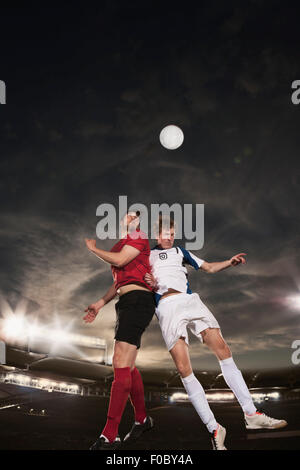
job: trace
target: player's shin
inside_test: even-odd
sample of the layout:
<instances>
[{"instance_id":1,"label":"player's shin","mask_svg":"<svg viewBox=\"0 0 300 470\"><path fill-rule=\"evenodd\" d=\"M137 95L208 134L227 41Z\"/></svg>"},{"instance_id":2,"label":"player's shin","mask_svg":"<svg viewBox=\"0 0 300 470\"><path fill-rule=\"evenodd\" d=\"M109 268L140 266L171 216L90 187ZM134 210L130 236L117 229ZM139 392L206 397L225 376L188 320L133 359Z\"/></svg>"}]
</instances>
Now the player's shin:
<instances>
[{"instance_id":1,"label":"player's shin","mask_svg":"<svg viewBox=\"0 0 300 470\"><path fill-rule=\"evenodd\" d=\"M114 380L112 384L106 425L105 426L101 434L106 437L110 442L114 441L118 433L118 427L129 395L131 388L131 376L130 367L126 367L122 368L114 368Z\"/></svg>"},{"instance_id":2,"label":"player's shin","mask_svg":"<svg viewBox=\"0 0 300 470\"><path fill-rule=\"evenodd\" d=\"M187 377L181 379L190 400L202 421L206 426L209 432L211 433L217 429L218 425L212 412L209 406L203 387L193 373Z\"/></svg>"},{"instance_id":3,"label":"player's shin","mask_svg":"<svg viewBox=\"0 0 300 470\"><path fill-rule=\"evenodd\" d=\"M230 389L232 390L236 397L243 410L247 415L251 415L257 412L253 402L251 395L240 371L237 367L232 357L219 361L224 379Z\"/></svg>"},{"instance_id":4,"label":"player's shin","mask_svg":"<svg viewBox=\"0 0 300 470\"><path fill-rule=\"evenodd\" d=\"M144 395L144 388L142 378L136 366L131 372L132 385L130 392L130 399L134 408L135 412L135 419L136 423L142 424L145 420L147 415L145 406Z\"/></svg>"}]
</instances>

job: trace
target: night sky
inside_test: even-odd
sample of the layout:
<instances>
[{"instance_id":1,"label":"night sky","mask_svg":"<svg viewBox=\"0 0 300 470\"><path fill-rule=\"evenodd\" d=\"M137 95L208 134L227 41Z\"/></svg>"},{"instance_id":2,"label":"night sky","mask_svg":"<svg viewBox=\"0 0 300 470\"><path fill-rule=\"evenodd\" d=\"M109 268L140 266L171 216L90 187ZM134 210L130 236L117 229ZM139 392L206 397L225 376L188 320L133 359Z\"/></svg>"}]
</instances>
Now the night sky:
<instances>
[{"instance_id":1,"label":"night sky","mask_svg":"<svg viewBox=\"0 0 300 470\"><path fill-rule=\"evenodd\" d=\"M127 195L129 203L205 204L205 240L203 249L194 253L207 261L221 261L241 252L247 252L247 264L213 275L190 271L190 284L215 315L240 367L250 368L291 366L292 342L300 337L300 306L289 301L290 297L300 296L299 213L300 180L299 139L300 106L291 103L292 82L300 78L299 15L294 2L264 1L215 1L183 2L178 9L174 2L108 1L95 5L10 8L1 7L1 53L0 76L7 86L7 104L0 107L0 242L2 310L21 306L29 317L50 325L56 315L74 331L107 339L113 350L114 302L104 308L95 323L87 325L82 321L84 308L101 297L112 283L110 268L87 251L84 237L96 238L96 207L103 203L117 204L119 195ZM138 363L143 366L168 367L172 362L163 342L158 323L155 317L144 336ZM166 124L176 124L182 128L186 139L179 149L170 152L160 145L158 135ZM191 355L195 369L216 369L217 361L204 346L191 339ZM98 246L109 250L115 241L98 241Z\"/></svg>"}]
</instances>

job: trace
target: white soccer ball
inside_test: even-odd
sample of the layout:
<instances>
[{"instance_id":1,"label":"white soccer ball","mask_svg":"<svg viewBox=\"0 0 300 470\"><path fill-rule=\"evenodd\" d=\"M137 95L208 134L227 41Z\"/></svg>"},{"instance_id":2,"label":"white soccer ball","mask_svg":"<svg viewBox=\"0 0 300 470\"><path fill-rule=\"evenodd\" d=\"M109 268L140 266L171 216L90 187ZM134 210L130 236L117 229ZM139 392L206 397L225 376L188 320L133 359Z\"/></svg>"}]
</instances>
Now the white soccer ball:
<instances>
[{"instance_id":1,"label":"white soccer ball","mask_svg":"<svg viewBox=\"0 0 300 470\"><path fill-rule=\"evenodd\" d=\"M163 147L168 148L166 149L172 150L176 149L182 145L184 139L184 135L181 129L178 127L174 125L169 125L165 127L164 127L160 133L159 139Z\"/></svg>"}]
</instances>

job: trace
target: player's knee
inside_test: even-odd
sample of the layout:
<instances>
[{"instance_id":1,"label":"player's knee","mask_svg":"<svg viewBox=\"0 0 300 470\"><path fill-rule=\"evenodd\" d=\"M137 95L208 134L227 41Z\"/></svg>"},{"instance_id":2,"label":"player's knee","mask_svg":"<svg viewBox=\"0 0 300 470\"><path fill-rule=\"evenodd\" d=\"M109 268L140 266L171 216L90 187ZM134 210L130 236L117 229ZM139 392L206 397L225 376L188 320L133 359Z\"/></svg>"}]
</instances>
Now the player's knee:
<instances>
[{"instance_id":1,"label":"player's knee","mask_svg":"<svg viewBox=\"0 0 300 470\"><path fill-rule=\"evenodd\" d=\"M226 359L232 356L231 351L227 343L222 341L218 346L216 353L219 359Z\"/></svg>"},{"instance_id":2,"label":"player's knee","mask_svg":"<svg viewBox=\"0 0 300 470\"><path fill-rule=\"evenodd\" d=\"M179 373L182 378L186 377L192 373L192 370L190 366L184 363L177 363L177 369Z\"/></svg>"},{"instance_id":3,"label":"player's knee","mask_svg":"<svg viewBox=\"0 0 300 470\"><path fill-rule=\"evenodd\" d=\"M231 351L229 347L225 341L222 346L222 349L224 353L228 355L229 358L231 355Z\"/></svg>"}]
</instances>

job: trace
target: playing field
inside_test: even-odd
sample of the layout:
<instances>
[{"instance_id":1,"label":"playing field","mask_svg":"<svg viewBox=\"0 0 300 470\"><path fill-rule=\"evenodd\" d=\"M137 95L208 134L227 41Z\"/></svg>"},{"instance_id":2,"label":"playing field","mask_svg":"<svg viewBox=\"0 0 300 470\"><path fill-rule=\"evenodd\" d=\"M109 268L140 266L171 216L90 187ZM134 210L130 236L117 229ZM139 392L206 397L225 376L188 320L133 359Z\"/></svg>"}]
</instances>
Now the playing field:
<instances>
[{"instance_id":1,"label":"playing field","mask_svg":"<svg viewBox=\"0 0 300 470\"><path fill-rule=\"evenodd\" d=\"M0 413L0 449L5 449L84 450L88 449L104 425L108 400L107 398L84 397L34 390L23 389L23 393L12 394L13 386L2 385L2 393L9 388L10 397L9 401L3 398ZM228 449L238 450L245 449L249 450L274 449L300 449L300 401L295 401L264 403L264 411L274 417L287 419L288 427L278 430L267 430L246 432L243 422L242 413L238 405L228 404L211 405L219 422L227 429L226 445ZM143 439L133 445L124 445L124 450L206 450L210 449L210 441L206 430L191 405L187 404L156 406L150 408L150 413L156 424L155 428L147 433ZM120 426L120 434L123 438L131 426L133 418L131 406L128 404ZM15 405L8 408L2 407Z\"/></svg>"}]
</instances>

